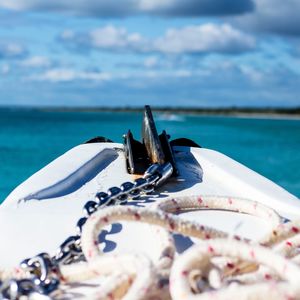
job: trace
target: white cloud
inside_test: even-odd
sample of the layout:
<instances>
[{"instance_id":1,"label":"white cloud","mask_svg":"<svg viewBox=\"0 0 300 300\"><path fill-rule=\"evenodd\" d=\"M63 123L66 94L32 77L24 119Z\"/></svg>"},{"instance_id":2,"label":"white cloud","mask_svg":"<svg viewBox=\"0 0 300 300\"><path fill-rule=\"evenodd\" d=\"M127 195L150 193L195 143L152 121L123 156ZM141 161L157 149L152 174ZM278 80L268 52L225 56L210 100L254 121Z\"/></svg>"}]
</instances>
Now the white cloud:
<instances>
[{"instance_id":1,"label":"white cloud","mask_svg":"<svg viewBox=\"0 0 300 300\"><path fill-rule=\"evenodd\" d=\"M37 0L0 0L0 7L16 10L32 10L58 12L80 15L85 15L101 17L122 16L145 14L157 15L176 16L227 15L239 14L252 11L254 7L252 0L180 0L124 0L120 1L116 0L71 0L53 0L49 1Z\"/></svg>"},{"instance_id":2,"label":"white cloud","mask_svg":"<svg viewBox=\"0 0 300 300\"><path fill-rule=\"evenodd\" d=\"M251 81L258 83L262 81L264 79L264 75L261 71L249 66L245 65L242 65L238 67L244 75L248 77Z\"/></svg>"},{"instance_id":3,"label":"white cloud","mask_svg":"<svg viewBox=\"0 0 300 300\"><path fill-rule=\"evenodd\" d=\"M29 67L37 68L42 67L49 67L51 64L51 62L49 58L42 56L32 56L22 61L21 64L22 66Z\"/></svg>"},{"instance_id":4,"label":"white cloud","mask_svg":"<svg viewBox=\"0 0 300 300\"><path fill-rule=\"evenodd\" d=\"M300 19L299 15L300 9L300 0L255 0L255 10L251 13L244 16L237 17L238 23L240 25L243 27L260 31L270 32L285 35L300 35Z\"/></svg>"},{"instance_id":5,"label":"white cloud","mask_svg":"<svg viewBox=\"0 0 300 300\"><path fill-rule=\"evenodd\" d=\"M255 40L253 37L234 28L228 24L217 24L209 23L204 25L194 26L189 26L179 29L169 29L163 37L158 39L154 43L154 48L161 52L170 53L194 53L217 52L241 52L253 49L255 46Z\"/></svg>"},{"instance_id":6,"label":"white cloud","mask_svg":"<svg viewBox=\"0 0 300 300\"><path fill-rule=\"evenodd\" d=\"M10 65L6 64L3 64L1 67L1 74L5 75L9 73L11 68L10 69Z\"/></svg>"},{"instance_id":7,"label":"white cloud","mask_svg":"<svg viewBox=\"0 0 300 300\"><path fill-rule=\"evenodd\" d=\"M17 58L22 56L25 55L26 51L24 47L20 44L13 42L8 42L0 41L0 59L3 58Z\"/></svg>"},{"instance_id":8,"label":"white cloud","mask_svg":"<svg viewBox=\"0 0 300 300\"><path fill-rule=\"evenodd\" d=\"M53 69L48 70L41 74L32 75L26 79L37 81L61 82L68 82L76 80L100 81L106 81L111 79L111 75L107 73L97 72L80 71L72 69L59 68Z\"/></svg>"},{"instance_id":9,"label":"white cloud","mask_svg":"<svg viewBox=\"0 0 300 300\"><path fill-rule=\"evenodd\" d=\"M85 33L63 32L60 38L64 43L72 48L96 49L103 50L118 51L151 53L155 52L169 54L199 53L199 54L212 52L227 53L238 53L255 49L255 39L250 35L238 30L227 24L220 24L208 23L208 24L189 26L177 29L170 29L161 37L154 39L148 39L142 36L138 33L130 33L124 28L120 27L108 26L96 29L89 32Z\"/></svg>"},{"instance_id":10,"label":"white cloud","mask_svg":"<svg viewBox=\"0 0 300 300\"><path fill-rule=\"evenodd\" d=\"M193 72L189 70L177 70L174 72L174 76L177 77L179 77L184 78L193 76Z\"/></svg>"},{"instance_id":11,"label":"white cloud","mask_svg":"<svg viewBox=\"0 0 300 300\"><path fill-rule=\"evenodd\" d=\"M231 57L209 56L205 57L199 56L187 56L186 64L180 63L176 65L177 57L172 56L164 57L158 56L158 68L143 69L137 68L133 70L121 69L110 74L92 70L77 70L69 68L52 68L45 72L38 72L28 80L20 80L18 87L28 99L40 99L42 95L48 97L49 103L63 104L67 103L74 104L75 98L87 104L100 105L122 105L136 103L142 104L140 99L149 103L153 101L159 105L174 105L178 104L183 105L193 104L193 99L202 99L204 104L209 106L240 105L297 105L298 98L294 96L299 92L299 75L278 64L274 66L262 66L254 62L236 60ZM175 68L165 68L160 65L161 60L165 61L170 59L175 63ZM12 87L9 91L10 98L17 99L21 93L16 93Z\"/></svg>"},{"instance_id":12,"label":"white cloud","mask_svg":"<svg viewBox=\"0 0 300 300\"><path fill-rule=\"evenodd\" d=\"M61 38L64 39L70 39L74 38L75 34L74 31L70 30L71 29L68 29L64 30L61 34Z\"/></svg>"},{"instance_id":13,"label":"white cloud","mask_svg":"<svg viewBox=\"0 0 300 300\"><path fill-rule=\"evenodd\" d=\"M147 68L152 68L157 66L158 62L158 58L155 56L149 56L151 57L147 57L144 61L144 66Z\"/></svg>"},{"instance_id":14,"label":"white cloud","mask_svg":"<svg viewBox=\"0 0 300 300\"><path fill-rule=\"evenodd\" d=\"M176 1L172 0L142 0L138 1L138 7L143 11L144 11L163 10L175 4Z\"/></svg>"},{"instance_id":15,"label":"white cloud","mask_svg":"<svg viewBox=\"0 0 300 300\"><path fill-rule=\"evenodd\" d=\"M77 33L73 31L69 30L64 30L60 36L60 40L64 43L72 48L79 49L83 48L86 49L90 49L90 48L107 50L118 51L142 51L146 50L147 40L142 37L139 33L129 33L124 27L106 26L94 29L88 32L81 32Z\"/></svg>"},{"instance_id":16,"label":"white cloud","mask_svg":"<svg viewBox=\"0 0 300 300\"><path fill-rule=\"evenodd\" d=\"M136 33L129 34L125 28L117 28L113 26L107 26L105 27L99 28L91 31L89 34L91 45L96 48L111 49L122 49L131 48L141 50L144 40L140 34Z\"/></svg>"}]
</instances>

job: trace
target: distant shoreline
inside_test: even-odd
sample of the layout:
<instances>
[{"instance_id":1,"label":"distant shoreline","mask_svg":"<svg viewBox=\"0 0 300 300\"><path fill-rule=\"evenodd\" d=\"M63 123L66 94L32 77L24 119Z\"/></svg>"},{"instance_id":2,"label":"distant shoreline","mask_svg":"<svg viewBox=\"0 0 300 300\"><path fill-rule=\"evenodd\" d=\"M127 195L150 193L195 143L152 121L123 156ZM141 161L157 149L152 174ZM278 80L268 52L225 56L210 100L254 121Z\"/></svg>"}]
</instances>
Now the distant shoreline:
<instances>
[{"instance_id":1,"label":"distant shoreline","mask_svg":"<svg viewBox=\"0 0 300 300\"><path fill-rule=\"evenodd\" d=\"M156 107L152 106L152 111L155 112L165 114L175 114L213 116L226 116L230 117L253 118L263 118L286 119L300 119L300 107L290 108L274 108L266 107L262 108L248 107L244 107L208 108L182 107ZM38 111L61 112L119 112L130 113L134 112L139 113L143 112L144 107L60 107L56 106L40 107L14 106L0 106L0 109L19 110L34 110Z\"/></svg>"}]
</instances>

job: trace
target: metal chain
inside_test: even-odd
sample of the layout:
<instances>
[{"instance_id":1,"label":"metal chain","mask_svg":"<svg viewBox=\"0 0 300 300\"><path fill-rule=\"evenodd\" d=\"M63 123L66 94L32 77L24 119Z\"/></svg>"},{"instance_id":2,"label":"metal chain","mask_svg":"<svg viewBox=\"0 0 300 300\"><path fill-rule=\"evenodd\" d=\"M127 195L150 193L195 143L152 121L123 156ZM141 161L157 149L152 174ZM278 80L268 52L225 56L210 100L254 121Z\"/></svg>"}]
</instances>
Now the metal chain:
<instances>
[{"instance_id":1,"label":"metal chain","mask_svg":"<svg viewBox=\"0 0 300 300\"><path fill-rule=\"evenodd\" d=\"M107 206L116 205L124 205L130 200L136 200L143 194L149 194L153 192L156 187L162 184L173 174L173 166L169 162L164 164L152 164L146 171L143 177L134 180L134 182L125 182L119 187L112 187L108 189L107 193L103 192L97 193L94 200L87 201L83 208L85 216L79 219L76 225L77 235L70 236L60 245L56 254L52 257L47 253L41 253L32 258L26 259L21 262L20 266L27 274L29 278L23 279L11 279L4 282L0 282L0 299L18 299L22 296L35 296L35 299L51 299L51 294L58 290L60 283L60 270L59 266L73 263L85 259L81 247L81 235L82 229L88 217L99 209Z\"/></svg>"}]
</instances>

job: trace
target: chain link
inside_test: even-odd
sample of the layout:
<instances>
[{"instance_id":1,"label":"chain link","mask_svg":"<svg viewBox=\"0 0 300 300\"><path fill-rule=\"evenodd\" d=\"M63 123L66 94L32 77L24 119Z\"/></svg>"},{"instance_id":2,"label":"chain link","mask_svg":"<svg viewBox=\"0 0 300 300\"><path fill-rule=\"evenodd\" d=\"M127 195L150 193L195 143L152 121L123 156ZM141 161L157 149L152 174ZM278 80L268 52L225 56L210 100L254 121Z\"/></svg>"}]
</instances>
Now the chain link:
<instances>
[{"instance_id":1,"label":"chain link","mask_svg":"<svg viewBox=\"0 0 300 300\"><path fill-rule=\"evenodd\" d=\"M151 165L146 171L143 177L134 180L134 182L125 182L119 187L110 187L107 192L100 192L96 194L94 200L87 201L83 208L85 216L80 218L76 225L77 235L70 236L60 245L56 254L52 257L47 253L42 253L32 258L26 259L21 262L20 266L27 274L29 278L23 279L11 279L4 282L0 282L0 299L18 299L22 296L34 296L41 299L51 299L50 295L59 288L60 281L59 280L60 275L59 266L73 263L85 259L81 247L81 235L82 229L89 216L101 208L112 205L124 205L130 200L136 200L143 194L149 194L153 192L155 188L165 182L172 174L173 167L169 162L162 165L158 164Z\"/></svg>"}]
</instances>

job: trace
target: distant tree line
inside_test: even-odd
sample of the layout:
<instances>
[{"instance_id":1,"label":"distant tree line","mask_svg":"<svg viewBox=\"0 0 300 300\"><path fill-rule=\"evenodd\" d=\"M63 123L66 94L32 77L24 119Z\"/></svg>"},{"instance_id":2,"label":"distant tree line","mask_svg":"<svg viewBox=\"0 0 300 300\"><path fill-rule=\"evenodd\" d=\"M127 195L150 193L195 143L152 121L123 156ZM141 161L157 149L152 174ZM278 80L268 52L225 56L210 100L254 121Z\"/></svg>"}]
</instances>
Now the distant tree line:
<instances>
[{"instance_id":1,"label":"distant tree line","mask_svg":"<svg viewBox=\"0 0 300 300\"><path fill-rule=\"evenodd\" d=\"M292 115L300 115L300 107L238 107L234 106L230 107L218 107L214 108L208 107L171 107L151 106L152 110L156 112L164 113L179 114L200 114L223 115L248 114L259 114ZM0 110L7 109L17 109L47 111L88 111L111 112L142 112L144 108L142 107L134 107L130 106L118 107L106 107L102 106L96 107L67 107L69 106L61 107L50 106L48 107L30 107L26 106L22 107L16 107L12 106L8 107L0 106Z\"/></svg>"}]
</instances>

